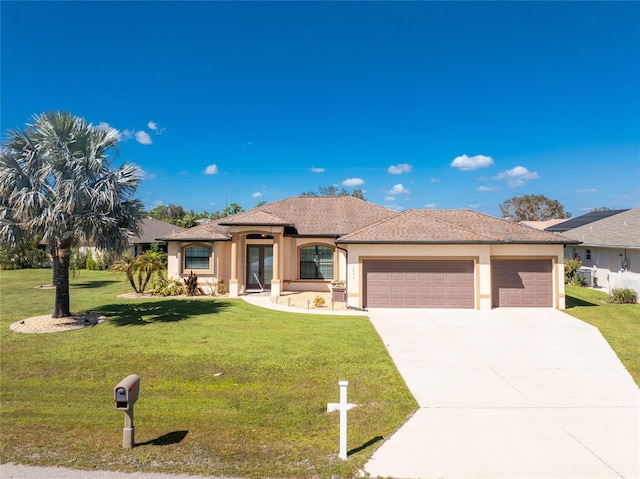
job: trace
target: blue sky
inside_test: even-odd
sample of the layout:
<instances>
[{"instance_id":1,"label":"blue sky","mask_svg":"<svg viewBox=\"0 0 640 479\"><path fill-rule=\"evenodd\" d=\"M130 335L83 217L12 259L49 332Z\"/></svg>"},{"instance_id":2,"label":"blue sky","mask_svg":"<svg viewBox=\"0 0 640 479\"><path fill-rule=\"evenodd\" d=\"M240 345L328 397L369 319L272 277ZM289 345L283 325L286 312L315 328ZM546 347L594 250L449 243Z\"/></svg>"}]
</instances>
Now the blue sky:
<instances>
[{"instance_id":1,"label":"blue sky","mask_svg":"<svg viewBox=\"0 0 640 479\"><path fill-rule=\"evenodd\" d=\"M120 130L122 140L116 166L125 161L137 164L145 176L138 194L148 208L173 203L198 211L215 211L234 201L248 210L260 201L270 202L328 185L363 189L368 200L398 210L410 208L468 208L499 216L498 204L514 196L539 193L561 202L574 217L596 207L623 208L640 207L640 5L636 2L130 2L1 2L1 131L24 126L35 113L59 109Z\"/></svg>"}]
</instances>

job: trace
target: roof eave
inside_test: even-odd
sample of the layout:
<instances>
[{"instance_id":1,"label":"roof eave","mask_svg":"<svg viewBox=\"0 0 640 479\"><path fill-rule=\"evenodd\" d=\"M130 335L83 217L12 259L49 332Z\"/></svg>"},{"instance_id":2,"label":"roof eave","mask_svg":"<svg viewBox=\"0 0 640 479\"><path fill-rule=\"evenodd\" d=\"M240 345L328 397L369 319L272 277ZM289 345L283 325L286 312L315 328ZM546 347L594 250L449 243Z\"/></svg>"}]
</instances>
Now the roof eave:
<instances>
[{"instance_id":1,"label":"roof eave","mask_svg":"<svg viewBox=\"0 0 640 479\"><path fill-rule=\"evenodd\" d=\"M367 240L344 240L338 239L334 242L342 244L410 244L421 245L425 244L436 245L449 245L453 244L470 245L476 244L489 245L503 245L507 244L529 245L533 244L540 245L556 245L579 244L582 242L576 241L496 241L409 241L387 240L377 240L373 241Z\"/></svg>"},{"instance_id":2,"label":"roof eave","mask_svg":"<svg viewBox=\"0 0 640 479\"><path fill-rule=\"evenodd\" d=\"M191 237L189 238L158 238L155 240L160 241L191 241L189 242L196 241L216 242L219 241L229 241L232 239L230 238L207 238Z\"/></svg>"},{"instance_id":3,"label":"roof eave","mask_svg":"<svg viewBox=\"0 0 640 479\"><path fill-rule=\"evenodd\" d=\"M221 226L239 226L262 227L295 227L295 225L291 223L267 223L235 222L219 222L218 224Z\"/></svg>"}]
</instances>

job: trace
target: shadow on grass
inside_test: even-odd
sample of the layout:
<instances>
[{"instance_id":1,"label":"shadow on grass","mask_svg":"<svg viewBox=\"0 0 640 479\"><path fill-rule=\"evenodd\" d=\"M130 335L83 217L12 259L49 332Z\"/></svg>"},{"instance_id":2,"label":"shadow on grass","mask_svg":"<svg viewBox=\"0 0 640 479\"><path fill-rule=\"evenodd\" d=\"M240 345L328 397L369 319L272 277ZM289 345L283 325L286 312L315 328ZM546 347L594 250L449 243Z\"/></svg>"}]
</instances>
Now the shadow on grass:
<instances>
[{"instance_id":1,"label":"shadow on grass","mask_svg":"<svg viewBox=\"0 0 640 479\"><path fill-rule=\"evenodd\" d=\"M359 452L371 446L384 439L383 436L376 436L360 446L352 449L347 452L347 456L350 456Z\"/></svg>"},{"instance_id":2,"label":"shadow on grass","mask_svg":"<svg viewBox=\"0 0 640 479\"><path fill-rule=\"evenodd\" d=\"M574 297L566 295L566 307L567 309L579 306L591 307L592 306L600 306L596 303L590 302Z\"/></svg>"},{"instance_id":3,"label":"shadow on grass","mask_svg":"<svg viewBox=\"0 0 640 479\"><path fill-rule=\"evenodd\" d=\"M196 300L175 299L169 300L148 301L125 304L112 304L99 307L99 312L107 317L110 323L119 326L142 326L153 323L174 322L183 321L198 316L216 314L221 312L228 306L226 303L213 300Z\"/></svg>"},{"instance_id":4,"label":"shadow on grass","mask_svg":"<svg viewBox=\"0 0 640 479\"><path fill-rule=\"evenodd\" d=\"M115 283L117 283L120 281L110 280L99 280L97 281L92 281L88 282L78 283L71 282L69 286L72 288L95 289Z\"/></svg>"},{"instance_id":5,"label":"shadow on grass","mask_svg":"<svg viewBox=\"0 0 640 479\"><path fill-rule=\"evenodd\" d=\"M189 431L175 431L162 435L155 439L141 443L136 443L134 447L146 446L150 445L155 446L165 446L180 443L187 435Z\"/></svg>"}]
</instances>

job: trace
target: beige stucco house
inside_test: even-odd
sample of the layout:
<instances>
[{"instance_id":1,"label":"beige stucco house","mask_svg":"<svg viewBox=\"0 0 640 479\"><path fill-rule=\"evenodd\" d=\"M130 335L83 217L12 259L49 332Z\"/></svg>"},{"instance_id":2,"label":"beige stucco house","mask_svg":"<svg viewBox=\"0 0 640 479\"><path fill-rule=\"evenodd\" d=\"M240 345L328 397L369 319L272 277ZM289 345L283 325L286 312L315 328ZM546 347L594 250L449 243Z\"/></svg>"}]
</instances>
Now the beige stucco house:
<instances>
[{"instance_id":1,"label":"beige stucco house","mask_svg":"<svg viewBox=\"0 0 640 479\"><path fill-rule=\"evenodd\" d=\"M220 279L228 284L231 297L256 291L269 291L273 298L285 291L329 291L335 282L345 285L347 306L355 308L391 307L456 308L490 309L494 307L565 307L563 258L565 245L579 243L563 236L540 231L473 211L459 210L409 210L399 213L356 198L346 197L292 197L160 238L167 242L169 258L168 271L170 277L186 277L192 271L198 275L201 287Z\"/></svg>"}]
</instances>

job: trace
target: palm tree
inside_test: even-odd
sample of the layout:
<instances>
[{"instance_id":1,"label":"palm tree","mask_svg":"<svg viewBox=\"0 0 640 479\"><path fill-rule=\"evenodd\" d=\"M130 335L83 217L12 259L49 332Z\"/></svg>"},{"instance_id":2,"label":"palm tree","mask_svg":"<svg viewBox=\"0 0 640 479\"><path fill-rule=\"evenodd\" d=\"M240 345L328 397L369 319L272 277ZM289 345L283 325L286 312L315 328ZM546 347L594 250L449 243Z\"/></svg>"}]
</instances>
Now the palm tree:
<instances>
[{"instance_id":1,"label":"palm tree","mask_svg":"<svg viewBox=\"0 0 640 479\"><path fill-rule=\"evenodd\" d=\"M143 292L138 290L138 288L135 282L134 275L136 268L136 259L132 255L128 254L124 254L121 258L116 261L109 269L109 271L114 272L118 272L125 273L128 280L135 292Z\"/></svg>"},{"instance_id":2,"label":"palm tree","mask_svg":"<svg viewBox=\"0 0 640 479\"><path fill-rule=\"evenodd\" d=\"M160 251L147 250L147 251L139 255L136 259L136 268L138 272L139 293L143 293L149 281L153 274L158 274L167 269L166 260L166 255Z\"/></svg>"},{"instance_id":3,"label":"palm tree","mask_svg":"<svg viewBox=\"0 0 640 479\"><path fill-rule=\"evenodd\" d=\"M56 291L53 318L71 316L69 305L69 264L71 247L74 242L81 239L100 248L119 253L126 249L130 234L139 234L143 204L133 197L140 182L138 167L127 163L116 169L109 164L109 151L117 149L118 132L111 128L96 127L79 117L59 111L34 116L34 121L23 129L9 131L0 153L0 240L9 245L16 245L36 234L40 234L52 253L54 284Z\"/></svg>"}]
</instances>

